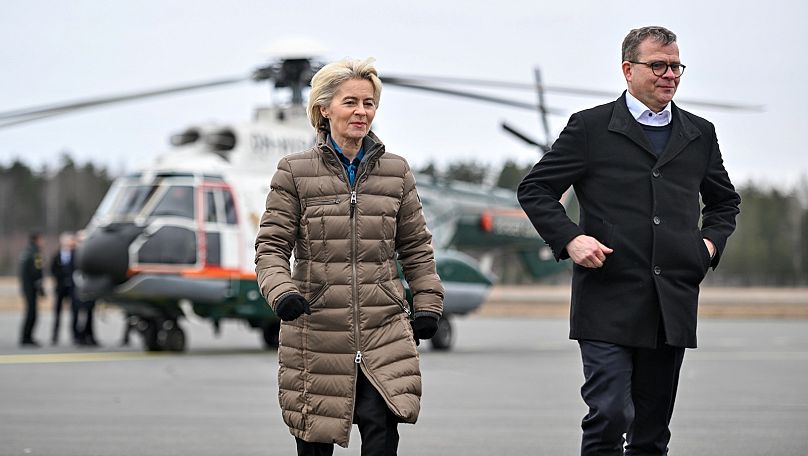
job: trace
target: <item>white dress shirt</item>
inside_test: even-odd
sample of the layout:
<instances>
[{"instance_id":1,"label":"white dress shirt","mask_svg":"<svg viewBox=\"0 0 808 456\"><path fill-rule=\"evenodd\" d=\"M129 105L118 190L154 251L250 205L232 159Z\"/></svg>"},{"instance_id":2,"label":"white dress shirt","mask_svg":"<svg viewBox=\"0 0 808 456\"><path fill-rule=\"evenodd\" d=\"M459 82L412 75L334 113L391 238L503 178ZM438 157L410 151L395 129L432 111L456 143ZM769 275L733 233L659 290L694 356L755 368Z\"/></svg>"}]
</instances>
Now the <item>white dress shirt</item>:
<instances>
[{"instance_id":1,"label":"white dress shirt","mask_svg":"<svg viewBox=\"0 0 808 456\"><path fill-rule=\"evenodd\" d=\"M629 111L632 115L639 123L650 126L666 126L672 121L671 103L668 103L663 110L658 113L652 111L628 91L626 91L626 101Z\"/></svg>"},{"instance_id":2,"label":"white dress shirt","mask_svg":"<svg viewBox=\"0 0 808 456\"><path fill-rule=\"evenodd\" d=\"M64 249L60 249L60 256L61 256L60 260L62 265L66 265L69 264L71 257L72 253L71 250Z\"/></svg>"}]
</instances>

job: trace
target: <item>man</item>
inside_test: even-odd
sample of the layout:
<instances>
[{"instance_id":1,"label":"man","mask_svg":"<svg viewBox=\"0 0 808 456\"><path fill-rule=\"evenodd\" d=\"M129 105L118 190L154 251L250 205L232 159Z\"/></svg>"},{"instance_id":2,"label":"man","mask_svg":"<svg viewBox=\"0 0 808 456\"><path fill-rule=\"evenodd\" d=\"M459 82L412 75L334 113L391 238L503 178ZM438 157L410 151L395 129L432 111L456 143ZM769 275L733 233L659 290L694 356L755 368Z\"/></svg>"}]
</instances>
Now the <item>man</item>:
<instances>
[{"instance_id":1,"label":"man","mask_svg":"<svg viewBox=\"0 0 808 456\"><path fill-rule=\"evenodd\" d=\"M54 306L54 321L51 341L52 345L58 345L63 300L70 299L72 320L71 324L73 339L74 341L78 340L77 329L77 319L80 302L76 299L73 277L73 273L75 269L75 239L72 233L66 232L60 235L60 248L52 258L50 270L54 280L54 292L55 297Z\"/></svg>"},{"instance_id":2,"label":"man","mask_svg":"<svg viewBox=\"0 0 808 456\"><path fill-rule=\"evenodd\" d=\"M685 348L696 348L696 323L699 286L709 267L716 268L729 236L734 231L740 200L725 170L712 123L679 108L672 101L685 67L680 61L676 35L663 27L645 27L631 31L623 41L622 70L629 88L617 101L574 114L554 145L519 185L518 199L541 236L550 244L557 260L572 258L573 267L570 339L578 339L586 378L581 393L590 410L583 420L582 455L665 455L670 437L669 427ZM580 205L580 224L569 220L558 198L572 185ZM699 221L700 197L705 205Z\"/></svg>"},{"instance_id":3,"label":"man","mask_svg":"<svg viewBox=\"0 0 808 456\"><path fill-rule=\"evenodd\" d=\"M74 344L84 346L97 347L101 345L96 341L94 333L94 316L95 300L83 300L76 297L73 308L74 316L73 322ZM81 245L86 239L86 234L84 230L79 230L76 234L75 241L75 245Z\"/></svg>"},{"instance_id":4,"label":"man","mask_svg":"<svg viewBox=\"0 0 808 456\"><path fill-rule=\"evenodd\" d=\"M25 312L19 345L23 347L38 347L41 345L32 337L37 318L37 296L44 296L41 251L43 247L43 240L40 233L32 232L29 236L29 243L20 256L19 275L22 294L25 300Z\"/></svg>"}]
</instances>

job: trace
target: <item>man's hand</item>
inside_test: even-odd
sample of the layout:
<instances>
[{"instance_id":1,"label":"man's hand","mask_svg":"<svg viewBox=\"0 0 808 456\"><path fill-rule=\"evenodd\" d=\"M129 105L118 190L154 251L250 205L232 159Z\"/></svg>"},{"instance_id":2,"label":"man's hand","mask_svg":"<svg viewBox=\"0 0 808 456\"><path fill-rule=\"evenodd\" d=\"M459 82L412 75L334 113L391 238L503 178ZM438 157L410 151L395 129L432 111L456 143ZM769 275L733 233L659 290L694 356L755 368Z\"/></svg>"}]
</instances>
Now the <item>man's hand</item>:
<instances>
[{"instance_id":1,"label":"man's hand","mask_svg":"<svg viewBox=\"0 0 808 456\"><path fill-rule=\"evenodd\" d=\"M43 282L40 278L40 280L35 281L34 286L35 284L35 289L38 296L43 298L47 296L46 295L43 284Z\"/></svg>"},{"instance_id":2,"label":"man's hand","mask_svg":"<svg viewBox=\"0 0 808 456\"><path fill-rule=\"evenodd\" d=\"M567 244L566 249L573 262L581 266L588 268L599 268L603 266L607 255L613 253L612 249L602 244L595 238L585 235L579 235Z\"/></svg>"},{"instance_id":3,"label":"man's hand","mask_svg":"<svg viewBox=\"0 0 808 456\"><path fill-rule=\"evenodd\" d=\"M710 255L710 258L714 258L716 252L716 248L712 241L708 239L704 238L703 240L707 248Z\"/></svg>"}]
</instances>

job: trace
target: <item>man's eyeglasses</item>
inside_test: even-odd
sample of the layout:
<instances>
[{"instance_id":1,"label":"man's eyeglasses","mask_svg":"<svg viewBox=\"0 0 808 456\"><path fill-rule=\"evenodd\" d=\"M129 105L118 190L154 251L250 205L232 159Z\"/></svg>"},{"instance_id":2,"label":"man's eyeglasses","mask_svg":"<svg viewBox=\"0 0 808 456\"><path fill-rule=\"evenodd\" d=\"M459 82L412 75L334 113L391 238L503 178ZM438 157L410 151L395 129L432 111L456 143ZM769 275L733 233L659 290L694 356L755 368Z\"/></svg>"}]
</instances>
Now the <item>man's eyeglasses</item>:
<instances>
[{"instance_id":1,"label":"man's eyeglasses","mask_svg":"<svg viewBox=\"0 0 808 456\"><path fill-rule=\"evenodd\" d=\"M676 63L668 64L663 61L644 62L636 61L629 61L630 63L637 64L642 64L650 67L654 75L658 77L663 77L667 73L668 67L672 71L673 75L678 78L682 75L686 67L686 66L680 63Z\"/></svg>"}]
</instances>

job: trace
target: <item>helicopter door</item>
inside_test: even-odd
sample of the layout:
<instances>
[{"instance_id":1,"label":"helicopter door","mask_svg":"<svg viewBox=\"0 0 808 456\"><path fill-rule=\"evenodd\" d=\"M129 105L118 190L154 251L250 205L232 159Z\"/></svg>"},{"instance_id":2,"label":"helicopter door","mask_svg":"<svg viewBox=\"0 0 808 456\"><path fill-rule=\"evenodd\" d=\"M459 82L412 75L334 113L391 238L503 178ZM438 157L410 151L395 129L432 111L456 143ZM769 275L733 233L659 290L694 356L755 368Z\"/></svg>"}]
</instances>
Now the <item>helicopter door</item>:
<instances>
[{"instance_id":1,"label":"helicopter door","mask_svg":"<svg viewBox=\"0 0 808 456\"><path fill-rule=\"evenodd\" d=\"M236 269L240 266L240 243L237 214L231 189L225 184L210 184L206 183L203 188L204 219L204 227L206 242L205 264L207 268Z\"/></svg>"}]
</instances>

